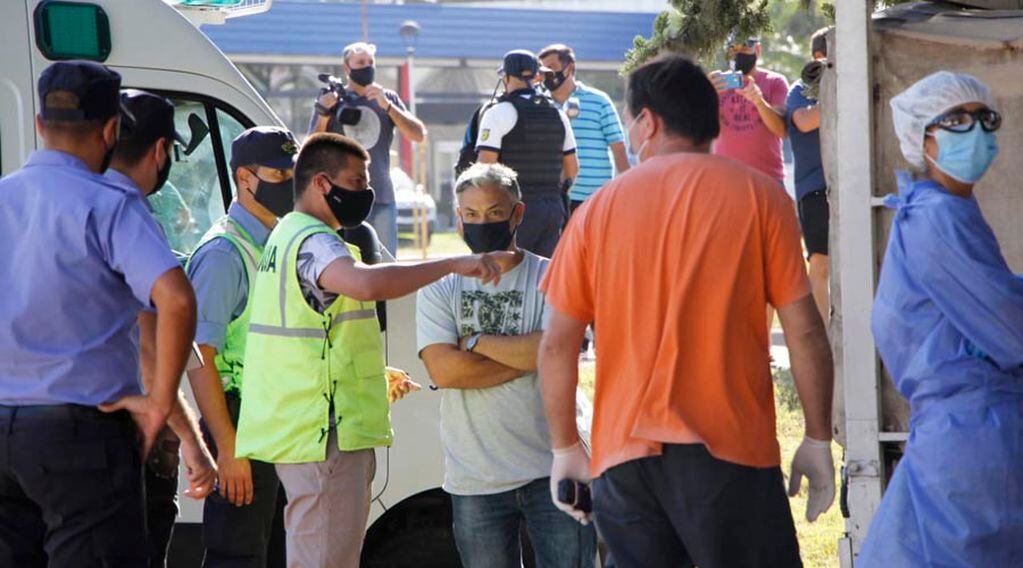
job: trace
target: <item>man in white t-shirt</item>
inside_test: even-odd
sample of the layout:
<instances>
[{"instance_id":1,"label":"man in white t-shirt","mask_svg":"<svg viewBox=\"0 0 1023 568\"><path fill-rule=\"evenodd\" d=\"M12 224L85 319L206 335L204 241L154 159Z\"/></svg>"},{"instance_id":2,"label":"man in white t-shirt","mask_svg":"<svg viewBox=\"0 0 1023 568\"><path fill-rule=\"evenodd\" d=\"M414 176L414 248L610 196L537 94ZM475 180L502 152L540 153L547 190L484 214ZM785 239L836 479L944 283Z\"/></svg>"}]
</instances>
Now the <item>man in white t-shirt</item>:
<instances>
[{"instance_id":1,"label":"man in white t-shirt","mask_svg":"<svg viewBox=\"0 0 1023 568\"><path fill-rule=\"evenodd\" d=\"M505 94L481 117L476 145L479 163L486 164L500 162L516 171L525 209L523 221L518 231L518 246L544 257L550 257L553 253L568 215L567 194L579 170L575 138L568 118L550 98L537 94L532 85L538 74L546 71L533 53L525 50L514 50L506 54L500 71L505 87Z\"/></svg>"}]
</instances>

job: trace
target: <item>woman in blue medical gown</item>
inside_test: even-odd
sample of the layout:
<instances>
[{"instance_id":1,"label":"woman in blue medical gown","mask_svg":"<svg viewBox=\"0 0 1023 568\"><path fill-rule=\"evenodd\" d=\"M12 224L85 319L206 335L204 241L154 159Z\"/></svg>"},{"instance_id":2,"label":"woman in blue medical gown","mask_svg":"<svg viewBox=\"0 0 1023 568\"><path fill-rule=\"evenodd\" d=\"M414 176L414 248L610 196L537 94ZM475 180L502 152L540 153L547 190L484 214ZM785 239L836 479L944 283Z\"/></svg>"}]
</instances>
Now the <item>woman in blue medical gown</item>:
<instances>
[{"instance_id":1,"label":"woman in blue medical gown","mask_svg":"<svg viewBox=\"0 0 1023 568\"><path fill-rule=\"evenodd\" d=\"M886 205L896 210L872 314L872 329L879 353L898 390L911 404L910 437L863 544L856 567L1023 567L1023 281L1014 277L972 191L999 153L995 133L1002 123L989 88L971 76L940 71L922 80L891 100L893 119L903 153L918 174L899 174L899 195L886 198Z\"/></svg>"}]
</instances>

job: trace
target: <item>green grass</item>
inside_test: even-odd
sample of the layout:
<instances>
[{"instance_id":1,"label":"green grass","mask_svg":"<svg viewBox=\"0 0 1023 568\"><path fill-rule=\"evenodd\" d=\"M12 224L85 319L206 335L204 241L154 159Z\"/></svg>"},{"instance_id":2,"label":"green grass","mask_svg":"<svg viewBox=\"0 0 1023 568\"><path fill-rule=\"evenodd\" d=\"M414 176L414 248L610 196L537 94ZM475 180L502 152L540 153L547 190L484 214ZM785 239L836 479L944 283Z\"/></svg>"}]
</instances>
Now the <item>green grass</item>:
<instances>
[{"instance_id":1,"label":"green grass","mask_svg":"<svg viewBox=\"0 0 1023 568\"><path fill-rule=\"evenodd\" d=\"M466 254L470 252L458 232L446 232L442 233L434 233L427 251L427 258L433 258ZM400 233L399 238L399 248L397 257L401 260L411 260L422 259L422 249L415 246L414 234Z\"/></svg>"},{"instance_id":2,"label":"green grass","mask_svg":"<svg viewBox=\"0 0 1023 568\"><path fill-rule=\"evenodd\" d=\"M836 490L836 500L829 511L823 515L814 523L807 522L805 516L807 500L807 487L805 479L800 493L790 500L804 565L808 568L827 568L838 567L837 542L844 534L844 524L839 510ZM790 376L784 371L776 375L776 395L777 433L781 449L782 467L787 477L791 460L803 437L803 418ZM595 377L595 364L591 362L580 362L580 387L592 397ZM836 488L838 487L837 468L841 461L840 448L835 444L832 449L836 470Z\"/></svg>"}]
</instances>

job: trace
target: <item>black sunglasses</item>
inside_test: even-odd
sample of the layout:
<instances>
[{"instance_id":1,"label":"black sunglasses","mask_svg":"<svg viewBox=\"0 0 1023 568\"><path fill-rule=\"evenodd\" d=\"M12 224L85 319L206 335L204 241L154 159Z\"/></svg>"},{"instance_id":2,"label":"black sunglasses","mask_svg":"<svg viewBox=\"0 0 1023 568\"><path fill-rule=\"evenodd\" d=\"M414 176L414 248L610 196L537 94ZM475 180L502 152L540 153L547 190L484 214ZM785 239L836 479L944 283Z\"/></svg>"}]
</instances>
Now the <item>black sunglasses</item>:
<instances>
[{"instance_id":1,"label":"black sunglasses","mask_svg":"<svg viewBox=\"0 0 1023 568\"><path fill-rule=\"evenodd\" d=\"M972 131L975 125L979 123L985 132L994 132L1000 128L1002 121L1001 115L996 111L989 109L982 109L970 112L962 109L957 109L942 114L929 123L928 127L933 126L950 132L963 133Z\"/></svg>"}]
</instances>

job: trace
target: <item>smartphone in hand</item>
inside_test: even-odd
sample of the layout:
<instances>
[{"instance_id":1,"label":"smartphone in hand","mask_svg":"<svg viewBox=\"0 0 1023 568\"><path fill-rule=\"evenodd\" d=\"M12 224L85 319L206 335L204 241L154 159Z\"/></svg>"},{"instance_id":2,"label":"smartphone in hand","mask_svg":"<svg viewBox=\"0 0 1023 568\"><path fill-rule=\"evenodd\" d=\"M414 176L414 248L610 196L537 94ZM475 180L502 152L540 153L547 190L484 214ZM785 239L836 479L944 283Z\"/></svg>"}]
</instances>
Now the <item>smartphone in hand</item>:
<instances>
[{"instance_id":1,"label":"smartphone in hand","mask_svg":"<svg viewBox=\"0 0 1023 568\"><path fill-rule=\"evenodd\" d=\"M592 513L592 499L589 485L580 482L575 480L563 479L558 482L558 501L564 504L568 505L581 512L588 513Z\"/></svg>"}]
</instances>

